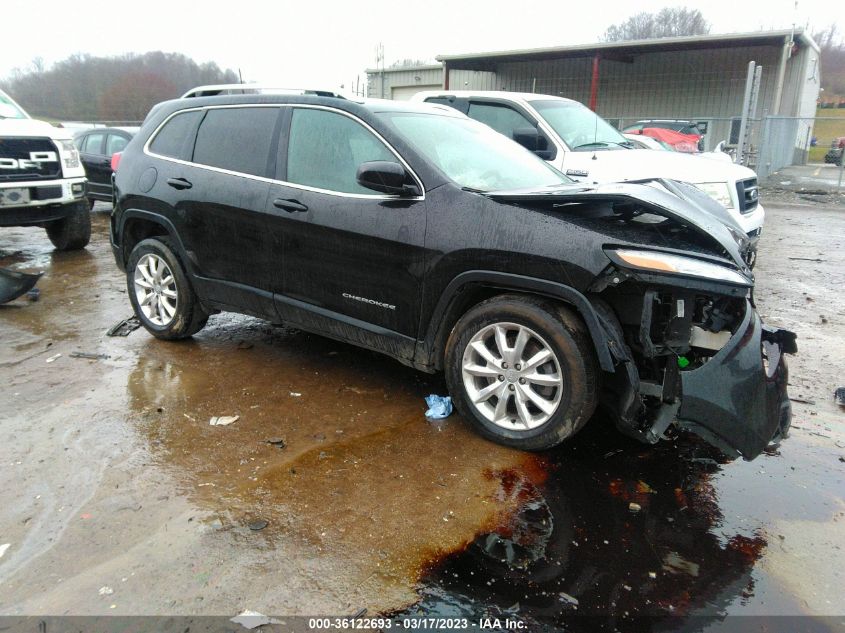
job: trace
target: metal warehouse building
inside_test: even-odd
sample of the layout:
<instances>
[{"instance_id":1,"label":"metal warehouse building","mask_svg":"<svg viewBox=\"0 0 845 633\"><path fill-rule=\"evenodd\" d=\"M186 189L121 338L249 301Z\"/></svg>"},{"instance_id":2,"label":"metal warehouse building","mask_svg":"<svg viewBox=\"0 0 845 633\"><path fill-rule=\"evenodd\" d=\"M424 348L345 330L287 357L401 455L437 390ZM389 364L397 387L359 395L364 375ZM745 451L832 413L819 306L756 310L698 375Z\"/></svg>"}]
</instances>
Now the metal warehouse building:
<instances>
[{"instance_id":1,"label":"metal warehouse building","mask_svg":"<svg viewBox=\"0 0 845 633\"><path fill-rule=\"evenodd\" d=\"M640 119L686 119L702 122L708 149L722 140L737 143L749 61L755 61L762 69L752 142L761 154L757 161L785 164L800 160L807 149L820 86L819 48L801 29L738 34L683 37L457 55L438 55L443 65L368 71L369 96L407 100L416 91L438 87L453 89L491 89L559 95L590 105L602 116L620 127ZM780 139L784 156L762 157L767 150L760 146L770 139Z\"/></svg>"}]
</instances>

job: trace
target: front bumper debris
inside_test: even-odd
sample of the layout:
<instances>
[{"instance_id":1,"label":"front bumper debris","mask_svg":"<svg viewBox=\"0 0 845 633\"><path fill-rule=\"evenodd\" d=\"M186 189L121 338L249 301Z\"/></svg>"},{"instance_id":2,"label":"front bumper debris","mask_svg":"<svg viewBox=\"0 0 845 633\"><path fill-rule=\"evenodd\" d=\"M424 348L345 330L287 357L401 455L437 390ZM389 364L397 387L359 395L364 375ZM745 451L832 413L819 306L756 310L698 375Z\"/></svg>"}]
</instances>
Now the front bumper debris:
<instances>
[{"instance_id":1,"label":"front bumper debris","mask_svg":"<svg viewBox=\"0 0 845 633\"><path fill-rule=\"evenodd\" d=\"M749 302L742 323L728 343L703 366L693 370L681 372L681 401L677 416L679 426L687 429L719 448L727 455L752 460L770 444L786 437L791 421L791 407L787 392L788 369L783 354L797 352L796 337L793 332L765 327Z\"/></svg>"},{"instance_id":2,"label":"front bumper debris","mask_svg":"<svg viewBox=\"0 0 845 633\"><path fill-rule=\"evenodd\" d=\"M34 274L26 273L0 268L0 305L13 300L25 294L33 288L42 275L42 273Z\"/></svg>"}]
</instances>

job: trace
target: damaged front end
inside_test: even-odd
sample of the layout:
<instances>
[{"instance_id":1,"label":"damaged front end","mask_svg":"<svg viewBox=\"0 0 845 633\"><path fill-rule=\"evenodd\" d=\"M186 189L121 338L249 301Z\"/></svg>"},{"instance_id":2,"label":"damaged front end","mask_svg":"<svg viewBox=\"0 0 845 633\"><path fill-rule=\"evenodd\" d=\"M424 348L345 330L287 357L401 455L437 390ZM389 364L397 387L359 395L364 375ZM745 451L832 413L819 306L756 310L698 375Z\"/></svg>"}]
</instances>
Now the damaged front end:
<instances>
[{"instance_id":1,"label":"damaged front end","mask_svg":"<svg viewBox=\"0 0 845 633\"><path fill-rule=\"evenodd\" d=\"M605 309L603 321L619 349L617 371L606 380L606 403L613 412L620 431L646 442L658 442L674 426L692 431L730 456L753 460L770 444L786 437L792 417L787 391L787 368L783 354L797 352L794 333L765 327L748 299L664 286L645 289L640 302L625 294L605 294L614 304L613 312L624 319L620 329L631 332L626 341L612 315Z\"/></svg>"},{"instance_id":2,"label":"damaged front end","mask_svg":"<svg viewBox=\"0 0 845 633\"><path fill-rule=\"evenodd\" d=\"M767 447L787 436L792 411L787 393L787 368L783 354L797 352L795 333L764 326L753 305L753 276L745 264L742 249L706 252L672 251L664 249L608 247L605 252L612 263L594 283L591 296L615 351L618 370L607 379L607 401L621 431L646 442L655 443L676 428L692 431L730 456L752 460Z\"/></svg>"},{"instance_id":3,"label":"damaged front end","mask_svg":"<svg viewBox=\"0 0 845 633\"><path fill-rule=\"evenodd\" d=\"M692 186L665 180L651 180L544 192L497 192L493 197L523 206L540 207L564 215L570 224L591 231L606 255L604 267L585 290L602 326L615 370L604 374L601 404L611 412L620 430L644 442L655 443L676 428L690 430L731 456L752 460L772 443L786 437L791 419L784 354L797 352L794 333L764 326L753 305L754 276L747 261L752 244L733 219L720 206Z\"/></svg>"}]
</instances>

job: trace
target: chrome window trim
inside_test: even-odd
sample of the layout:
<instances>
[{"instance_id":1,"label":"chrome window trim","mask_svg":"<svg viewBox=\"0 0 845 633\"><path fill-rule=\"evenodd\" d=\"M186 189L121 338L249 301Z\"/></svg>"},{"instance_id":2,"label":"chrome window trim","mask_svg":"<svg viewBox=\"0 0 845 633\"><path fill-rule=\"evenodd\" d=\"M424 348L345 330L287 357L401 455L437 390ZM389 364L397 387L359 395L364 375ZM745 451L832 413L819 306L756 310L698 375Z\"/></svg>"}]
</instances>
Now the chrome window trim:
<instances>
[{"instance_id":1,"label":"chrome window trim","mask_svg":"<svg viewBox=\"0 0 845 633\"><path fill-rule=\"evenodd\" d=\"M356 116L345 111L327 106L307 104L259 104L237 104L186 108L173 112L160 123L144 144L143 153L149 156L179 164L268 183L282 185L297 189L341 197L360 199L421 201L425 199L425 191L421 180L416 173L404 159L386 139L368 124ZM150 146L161 130L172 118L180 114L195 111L206 111L216 109L249 108L256 107L289 108L303 108L324 110L346 116L361 125L376 137L398 160L413 178L421 191L421 195L412 197L403 197L398 195L376 194L360 194L334 191L291 182L258 176L162 155L151 151Z\"/></svg>"}]
</instances>

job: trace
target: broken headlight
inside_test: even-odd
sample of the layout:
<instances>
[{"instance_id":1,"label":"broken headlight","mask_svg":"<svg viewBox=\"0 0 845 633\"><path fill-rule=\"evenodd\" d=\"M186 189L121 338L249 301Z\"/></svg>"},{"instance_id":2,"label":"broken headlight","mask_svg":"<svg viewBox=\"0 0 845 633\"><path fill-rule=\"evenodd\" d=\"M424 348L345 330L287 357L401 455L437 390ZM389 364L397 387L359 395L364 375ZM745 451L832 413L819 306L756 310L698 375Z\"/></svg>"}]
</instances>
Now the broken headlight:
<instances>
[{"instance_id":1,"label":"broken headlight","mask_svg":"<svg viewBox=\"0 0 845 633\"><path fill-rule=\"evenodd\" d=\"M624 264L633 268L654 272L683 275L747 286L751 286L752 282L738 271L724 266L688 257L663 252L640 250L619 249L610 251Z\"/></svg>"}]
</instances>

